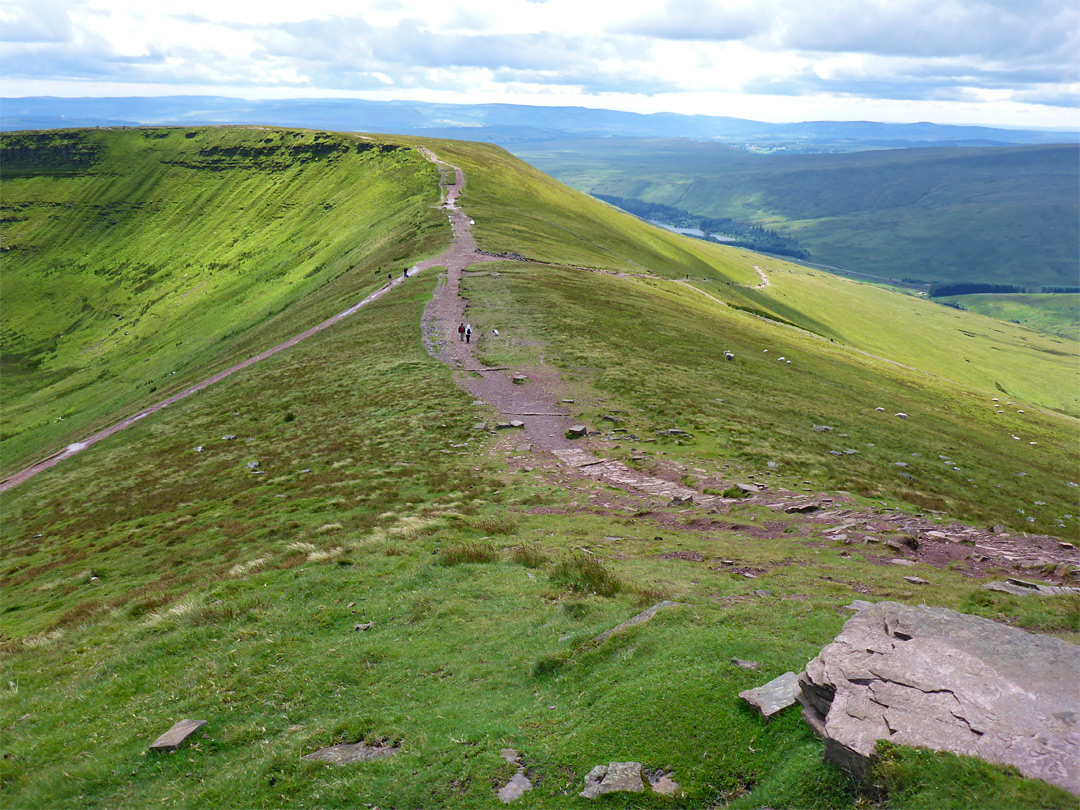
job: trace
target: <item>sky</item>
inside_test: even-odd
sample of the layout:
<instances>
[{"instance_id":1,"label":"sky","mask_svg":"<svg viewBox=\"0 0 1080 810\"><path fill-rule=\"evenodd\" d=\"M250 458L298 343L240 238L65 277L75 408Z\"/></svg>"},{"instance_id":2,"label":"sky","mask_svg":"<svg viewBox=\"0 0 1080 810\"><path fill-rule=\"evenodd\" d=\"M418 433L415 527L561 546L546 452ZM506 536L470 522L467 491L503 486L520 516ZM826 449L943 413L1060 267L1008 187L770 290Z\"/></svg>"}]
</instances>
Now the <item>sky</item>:
<instances>
[{"instance_id":1,"label":"sky","mask_svg":"<svg viewBox=\"0 0 1080 810\"><path fill-rule=\"evenodd\" d=\"M675 0L638 3L621 0L288 0L0 0L0 96L111 96L218 95L253 99L330 97L468 103L511 103L730 116L776 122L827 120L927 121L1013 127L1080 128L1080 0Z\"/></svg>"}]
</instances>

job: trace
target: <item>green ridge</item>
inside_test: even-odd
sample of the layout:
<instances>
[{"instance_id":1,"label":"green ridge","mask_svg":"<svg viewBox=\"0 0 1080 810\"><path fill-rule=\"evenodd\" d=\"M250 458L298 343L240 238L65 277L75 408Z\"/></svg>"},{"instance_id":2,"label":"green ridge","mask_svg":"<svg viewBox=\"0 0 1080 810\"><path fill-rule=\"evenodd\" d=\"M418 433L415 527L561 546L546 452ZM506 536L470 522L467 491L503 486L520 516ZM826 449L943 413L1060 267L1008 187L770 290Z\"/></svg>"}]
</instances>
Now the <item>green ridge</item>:
<instances>
[{"instance_id":1,"label":"green ridge","mask_svg":"<svg viewBox=\"0 0 1080 810\"><path fill-rule=\"evenodd\" d=\"M499 754L505 746L519 750L534 786L515 807L579 807L583 775L597 763L629 759L672 771L682 795L607 797L610 807L895 807L1078 807L1071 795L980 762L892 749L873 777L881 793L866 795L822 759L822 744L792 710L765 724L737 700L737 692L804 665L841 629L852 597L940 605L1078 641L1080 599L996 594L959 570L887 565L891 551L839 545L796 517L742 502L725 515L647 508L614 489L537 465L472 425L493 419L422 346L419 320L438 278L430 270L323 332L147 419L4 493L0 538L0 789L5 807L491 807L514 770ZM462 203L484 249L522 253L560 266L500 262L466 275L463 286L483 357L512 364L542 361L559 369L583 421L615 412L639 433L680 425L695 435L643 445L650 454L737 481L751 472L780 484L849 489L858 503L965 515L1075 536L1076 490L1065 483L1078 464L1074 418L1030 407L1028 400L1069 412L1071 401L1056 392L1076 354L1031 353L1032 380L1015 364L1000 367L1001 386L1026 392L1025 414L993 414L987 380L930 345L907 347L902 330L949 335L967 329L983 352L1015 351L1035 334L1011 325L983 335L984 318L663 233L557 185L490 146L426 142L469 176ZM409 150L355 153L353 136L231 129L81 133L92 159L66 142L5 182L5 204L37 194L26 219L4 226L44 254L62 239L30 236L30 228L84 231L65 250L107 261L109 243L94 236L86 189L128 184L140 172L214 196L198 222L242 222L254 187L271 196L261 223L273 262L214 269L233 284L204 316L197 307L161 307L160 333L187 336L192 320L221 329L172 379L191 381L352 305L391 271L449 243L432 170ZM125 213L127 265L100 295L101 310L116 291L141 301L135 257L182 233L193 250L201 240L160 215L164 202ZM38 366L12 359L23 388L5 391L5 408L21 414L57 363L95 363L60 343ZM360 740L401 746L394 757L339 769L300 758L322 746ZM98 381L96 422L152 399L119 376ZM41 265L10 251L4 257L5 321L30 332L29 294L8 300L8 280ZM146 745L182 716L208 720L207 728L176 755L148 754ZM326 231L326 258L296 256L272 223L281 219L284 235ZM600 644L592 638L664 598L684 603ZM82 431L29 434L12 458L40 454ZM153 168L163 155L242 163L244 168ZM63 290L63 272L91 290L96 277L71 263L34 277ZM114 362L157 364L152 333ZM69 337L74 347L92 343L100 323L90 316ZM285 280L327 261L304 296ZM934 472L935 453L952 454L964 476ZM628 279L566 267L581 264L656 277ZM840 461L826 452L835 444L859 447L860 455ZM904 330L871 329L899 311ZM891 464L903 455L917 482L902 478ZM270 318L254 301L291 302ZM756 673L730 666L731 656L758 661ZM62 188L78 205L45 206ZM759 291L754 263L768 270L772 285ZM320 194L340 201L329 214L318 207ZM824 419L836 427L830 435L810 429ZM147 179L141 199L162 199ZM203 261L230 247L213 241ZM758 572L750 580L720 561Z\"/></svg>"}]
</instances>

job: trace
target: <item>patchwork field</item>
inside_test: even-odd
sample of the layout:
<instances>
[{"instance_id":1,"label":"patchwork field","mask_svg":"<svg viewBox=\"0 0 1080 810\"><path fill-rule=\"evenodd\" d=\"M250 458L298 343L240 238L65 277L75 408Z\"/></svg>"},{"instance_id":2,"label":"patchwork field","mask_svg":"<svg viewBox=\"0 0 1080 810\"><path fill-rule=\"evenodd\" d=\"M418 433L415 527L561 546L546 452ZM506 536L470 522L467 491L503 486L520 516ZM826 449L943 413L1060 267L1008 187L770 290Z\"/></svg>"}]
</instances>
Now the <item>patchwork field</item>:
<instances>
[{"instance_id":1,"label":"patchwork field","mask_svg":"<svg viewBox=\"0 0 1080 810\"><path fill-rule=\"evenodd\" d=\"M965 543L936 542L920 528L921 550L896 550L908 524L1054 551L1078 532L1076 343L757 256L670 235L563 187L493 147L452 142L230 129L75 133L115 162L111 181L52 151L5 180L5 206L26 203L4 226L5 262L3 353L19 384L4 391L6 471L354 304L394 274L451 246L436 168L410 147L422 144L465 172L461 205L480 249L505 256L465 269L459 284L479 361L529 378L516 388L595 431L575 446L695 491L710 509L587 477L513 430L477 429L507 417L459 387L460 373L425 351L422 315L443 273L426 269L337 324L86 449L3 494L0 633L0 787L8 807L491 807L517 768L501 752L513 747L532 786L512 807L581 807L583 778L594 765L633 760L677 783L677 793L607 796L605 807L1078 807L1069 793L983 762L895 747L882 750L868 789L822 760L823 745L791 708L766 724L737 695L788 670L798 672L841 629L853 598L945 606L1075 642L1080 640L1078 595L1020 596L982 588L1006 575L1072 583L1077 566L1062 562L1026 569ZM252 188L282 180L277 169L154 168L156 162L227 143L241 155L267 137L277 157L293 142L337 154L299 164L293 184L267 186L253 231L275 260L231 254L213 274L231 284L203 306L177 304L195 264L167 261L176 213L160 219L161 201L130 214L128 263L158 244L172 284L156 291L126 266L101 290L89 258L104 266L112 252L83 205L47 205L49 193L98 195L134 180L118 168L146 143L142 199L160 200L156 187L213 190L215 205L197 207L202 228L248 216ZM100 375L84 416L32 427L43 402L76 402L60 369ZM342 767L301 759L324 746L360 741L389 752L386 757ZM70 319L66 275L100 313L128 299L134 331L96 315ZM183 716L208 722L176 755L147 752L149 742ZM29 335L43 317L66 328L50 352L31 353ZM602 633L662 600L676 601L649 621L600 639ZM768 495L821 504L817 514L789 513L770 505ZM100 376L107 360L80 350L105 336L119 375ZM761 497L721 497L734 483L763 484ZM35 297L36 285L56 291L57 317ZM425 335L444 357L456 335ZM203 241L185 226L176 230L194 251ZM55 235L81 226L85 236L65 244ZM315 255L287 253L308 238Z\"/></svg>"}]
</instances>

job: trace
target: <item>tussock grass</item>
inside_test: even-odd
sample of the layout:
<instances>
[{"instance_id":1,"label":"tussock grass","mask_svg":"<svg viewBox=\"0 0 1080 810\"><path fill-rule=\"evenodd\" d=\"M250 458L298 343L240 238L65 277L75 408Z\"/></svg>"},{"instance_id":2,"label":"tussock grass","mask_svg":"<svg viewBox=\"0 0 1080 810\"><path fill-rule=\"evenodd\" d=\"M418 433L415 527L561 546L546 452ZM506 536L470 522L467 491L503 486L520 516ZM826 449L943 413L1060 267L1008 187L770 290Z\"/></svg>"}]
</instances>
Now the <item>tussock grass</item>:
<instances>
[{"instance_id":1,"label":"tussock grass","mask_svg":"<svg viewBox=\"0 0 1080 810\"><path fill-rule=\"evenodd\" d=\"M538 547L534 545L529 545L522 544L513 547L510 552L511 559L516 563L525 567L534 569L542 567L547 564L550 558Z\"/></svg>"},{"instance_id":2,"label":"tussock grass","mask_svg":"<svg viewBox=\"0 0 1080 810\"><path fill-rule=\"evenodd\" d=\"M552 579L577 593L611 597L623 589L624 583L600 561L593 556L576 550L565 555L556 562L552 571Z\"/></svg>"},{"instance_id":3,"label":"tussock grass","mask_svg":"<svg viewBox=\"0 0 1080 810\"><path fill-rule=\"evenodd\" d=\"M496 562L498 558L498 551L489 544L482 542L471 542L467 543L459 543L440 549L438 557L439 564L443 566L454 566L462 564L484 564Z\"/></svg>"}]
</instances>

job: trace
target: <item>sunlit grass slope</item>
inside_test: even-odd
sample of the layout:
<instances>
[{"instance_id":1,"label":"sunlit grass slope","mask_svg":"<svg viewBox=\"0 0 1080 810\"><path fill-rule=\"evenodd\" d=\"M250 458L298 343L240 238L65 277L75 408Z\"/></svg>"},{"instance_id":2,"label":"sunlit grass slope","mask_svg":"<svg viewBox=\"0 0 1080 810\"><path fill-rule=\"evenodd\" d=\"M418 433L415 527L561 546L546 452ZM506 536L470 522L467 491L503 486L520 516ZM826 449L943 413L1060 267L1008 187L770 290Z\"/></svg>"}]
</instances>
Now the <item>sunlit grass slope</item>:
<instances>
[{"instance_id":1,"label":"sunlit grass slope","mask_svg":"<svg viewBox=\"0 0 1080 810\"><path fill-rule=\"evenodd\" d=\"M192 129L93 130L6 134L0 138L3 170L3 325L0 342L3 360L3 468L71 440L126 410L264 348L350 305L379 284L407 258L426 252L448 237L444 219L431 207L437 199L437 172L410 147L352 136L300 131L240 127Z\"/></svg>"},{"instance_id":2,"label":"sunlit grass slope","mask_svg":"<svg viewBox=\"0 0 1080 810\"><path fill-rule=\"evenodd\" d=\"M766 257L743 253L744 260L756 262L766 272L771 285L756 291L702 281L700 288L730 303L792 322L830 341L860 349L885 359L917 368L965 387L981 389L1000 399L1032 404L1080 417L1080 346L1074 341L1026 327L943 306L933 302Z\"/></svg>"},{"instance_id":3,"label":"sunlit grass slope","mask_svg":"<svg viewBox=\"0 0 1080 810\"><path fill-rule=\"evenodd\" d=\"M973 294L939 299L942 303L954 303L969 311L979 313L1000 320L1014 322L1042 332L1059 335L1080 341L1080 296L1067 294Z\"/></svg>"},{"instance_id":4,"label":"sunlit grass slope","mask_svg":"<svg viewBox=\"0 0 1080 810\"><path fill-rule=\"evenodd\" d=\"M684 239L662 229L647 225L634 217L561 184L493 145L442 141L434 147L444 159L461 166L468 178L464 198L475 221L474 233L480 248L495 252L511 252L554 263L574 264L630 273L647 273L680 278L687 274L742 283L757 283L757 273L743 262L735 261L716 246L705 242Z\"/></svg>"}]
</instances>

